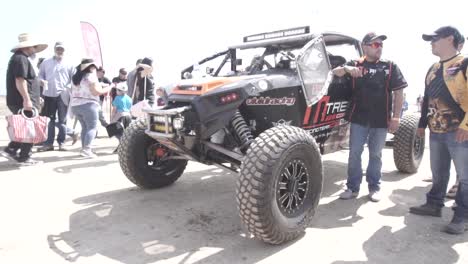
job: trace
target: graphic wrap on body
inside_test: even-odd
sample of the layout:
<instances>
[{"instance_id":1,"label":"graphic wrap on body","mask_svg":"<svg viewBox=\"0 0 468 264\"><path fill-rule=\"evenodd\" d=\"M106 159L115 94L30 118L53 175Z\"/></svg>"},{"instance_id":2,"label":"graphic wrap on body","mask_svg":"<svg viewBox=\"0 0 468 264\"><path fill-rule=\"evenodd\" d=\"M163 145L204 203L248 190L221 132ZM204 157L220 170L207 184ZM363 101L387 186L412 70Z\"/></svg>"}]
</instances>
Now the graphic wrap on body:
<instances>
[{"instance_id":1,"label":"graphic wrap on body","mask_svg":"<svg viewBox=\"0 0 468 264\"><path fill-rule=\"evenodd\" d=\"M291 106L295 104L296 98L285 97L279 98L271 98L267 96L268 97L256 97L250 98L246 100L246 104L250 106L251 105L282 105Z\"/></svg>"},{"instance_id":2,"label":"graphic wrap on body","mask_svg":"<svg viewBox=\"0 0 468 264\"><path fill-rule=\"evenodd\" d=\"M340 131L346 131L348 124L349 124L344 118L348 109L349 101L340 101L330 102L330 96L324 96L312 107L307 109L306 114L304 118L304 128L315 137L319 140L319 139L323 138L325 139L335 134L339 134L341 136L345 136L346 133L341 133ZM344 129L340 129L340 127L344 127ZM309 113L313 112L313 114Z\"/></svg>"}]
</instances>

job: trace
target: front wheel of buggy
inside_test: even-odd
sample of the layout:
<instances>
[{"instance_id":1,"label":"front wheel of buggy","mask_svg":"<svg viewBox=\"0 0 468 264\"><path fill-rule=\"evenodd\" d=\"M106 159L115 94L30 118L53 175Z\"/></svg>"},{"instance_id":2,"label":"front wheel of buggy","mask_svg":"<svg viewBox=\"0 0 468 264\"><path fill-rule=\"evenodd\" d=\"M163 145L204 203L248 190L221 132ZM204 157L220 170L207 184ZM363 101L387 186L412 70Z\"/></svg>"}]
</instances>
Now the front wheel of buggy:
<instances>
[{"instance_id":1,"label":"front wheel of buggy","mask_svg":"<svg viewBox=\"0 0 468 264\"><path fill-rule=\"evenodd\" d=\"M300 128L289 126L279 126L267 130L259 135L251 144L241 166L240 173L236 188L236 199L241 220L251 234L262 241L272 244L281 244L301 236L308 225L318 205L322 188L323 174L321 158L318 146L312 136Z\"/></svg>"},{"instance_id":2,"label":"front wheel of buggy","mask_svg":"<svg viewBox=\"0 0 468 264\"><path fill-rule=\"evenodd\" d=\"M401 121L398 129L395 134L393 147L393 151L394 161L395 165L400 172L409 173L416 173L423 157L425 144L425 137L418 137L416 133L417 132L419 117L414 115L405 115Z\"/></svg>"},{"instance_id":3,"label":"front wheel of buggy","mask_svg":"<svg viewBox=\"0 0 468 264\"><path fill-rule=\"evenodd\" d=\"M148 136L145 132L146 126L146 119L138 119L130 124L125 130L120 142L118 150L119 163L124 174L131 182L142 188L149 189L163 187L171 184L177 180L183 173L187 164L187 160L175 159L164 159L173 154L169 149L162 145L156 140Z\"/></svg>"}]
</instances>

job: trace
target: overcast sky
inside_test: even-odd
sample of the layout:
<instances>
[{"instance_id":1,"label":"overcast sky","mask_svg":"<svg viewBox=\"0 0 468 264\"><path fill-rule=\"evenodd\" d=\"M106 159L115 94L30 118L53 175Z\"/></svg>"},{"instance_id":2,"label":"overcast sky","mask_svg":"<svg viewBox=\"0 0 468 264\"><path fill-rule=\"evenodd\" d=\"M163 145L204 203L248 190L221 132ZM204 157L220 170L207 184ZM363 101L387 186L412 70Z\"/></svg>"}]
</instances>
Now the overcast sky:
<instances>
[{"instance_id":1,"label":"overcast sky","mask_svg":"<svg viewBox=\"0 0 468 264\"><path fill-rule=\"evenodd\" d=\"M99 1L95 0L73 1L45 0L40 1L24 0L3 2L0 17L2 40L0 44L0 94L4 94L5 84L5 74L12 47L17 44L17 35L24 32L33 33L49 44L49 48L37 57L50 57L53 53L53 44L58 40L64 41L67 47L65 55L73 65L77 65L84 54L79 22L84 21L90 22L97 28L100 37L106 75L110 78L115 77L119 68L124 67L130 70L138 57L151 56L155 61L155 76L157 82L163 84L179 78L181 69L192 64L196 61L223 49L230 45L240 43L243 36L263 32L298 26L310 25L313 32L336 31L360 38L369 31L375 31L380 34L385 34L389 37L385 42L383 57L394 61L399 65L409 84L406 91L411 101L422 93L424 76L431 63L438 59L431 54L430 44L422 41L421 34L431 32L443 25L452 25L458 27L462 34L468 35L467 7L468 1L432 1L416 2L397 0L385 2L377 1L351 1L347 0L314 2L298 0L280 1L251 1L242 0L234 1L216 0L182 1L178 0L164 1L135 0L131 1ZM466 47L463 53L468 53Z\"/></svg>"}]
</instances>

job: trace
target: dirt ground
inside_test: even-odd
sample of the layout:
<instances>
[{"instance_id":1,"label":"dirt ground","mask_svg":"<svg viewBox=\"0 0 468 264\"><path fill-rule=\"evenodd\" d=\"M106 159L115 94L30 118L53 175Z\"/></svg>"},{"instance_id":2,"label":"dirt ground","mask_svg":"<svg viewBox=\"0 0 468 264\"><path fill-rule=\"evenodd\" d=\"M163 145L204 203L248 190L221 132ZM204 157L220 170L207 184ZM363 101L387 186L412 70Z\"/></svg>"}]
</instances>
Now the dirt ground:
<instances>
[{"instance_id":1,"label":"dirt ground","mask_svg":"<svg viewBox=\"0 0 468 264\"><path fill-rule=\"evenodd\" d=\"M0 263L128 263L284 263L289 261L309 263L377 263L381 264L410 263L468 263L468 235L454 236L439 232L444 224L450 220L452 213L449 206L443 210L443 218L423 217L408 214L408 207L422 202L431 184L422 180L430 175L427 151L419 172L413 175L400 174L395 170L391 149L385 149L382 185L384 198L380 203L369 202L366 197L367 191L364 180L358 199L347 201L338 200L338 195L345 183L347 150L324 156L325 180L321 202L314 220L302 238L281 246L267 245L246 236L239 219L235 201L235 174L213 167L190 163L184 175L173 185L163 189L147 191L138 189L129 182L121 172L116 155L111 153L117 143L116 139L97 138L95 148L99 156L96 160L81 159L79 155L79 142L67 152L34 153L35 157L45 163L34 167L19 167L14 163L0 157ZM0 130L0 146L5 146L9 140L5 130ZM0 127L6 127L5 119L0 116ZM102 129L100 135L106 134Z\"/></svg>"}]
</instances>

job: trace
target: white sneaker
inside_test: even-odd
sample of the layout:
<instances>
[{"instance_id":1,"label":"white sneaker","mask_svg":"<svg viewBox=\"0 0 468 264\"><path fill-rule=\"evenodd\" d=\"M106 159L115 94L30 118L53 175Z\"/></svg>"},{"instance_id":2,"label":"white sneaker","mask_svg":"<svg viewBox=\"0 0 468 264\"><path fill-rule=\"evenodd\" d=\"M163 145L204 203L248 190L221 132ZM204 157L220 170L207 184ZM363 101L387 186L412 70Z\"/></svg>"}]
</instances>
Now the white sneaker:
<instances>
[{"instance_id":1,"label":"white sneaker","mask_svg":"<svg viewBox=\"0 0 468 264\"><path fill-rule=\"evenodd\" d=\"M31 158L27 158L26 160L18 160L18 165L21 166L29 166L38 165L43 163L43 161L39 160L35 160Z\"/></svg>"},{"instance_id":2,"label":"white sneaker","mask_svg":"<svg viewBox=\"0 0 468 264\"><path fill-rule=\"evenodd\" d=\"M80 154L82 157L89 158L98 158L96 157L98 156L89 149L84 149L82 150L81 150Z\"/></svg>"},{"instance_id":3,"label":"white sneaker","mask_svg":"<svg viewBox=\"0 0 468 264\"><path fill-rule=\"evenodd\" d=\"M368 195L369 200L373 202L378 202L382 199L380 191L371 191Z\"/></svg>"},{"instance_id":4,"label":"white sneaker","mask_svg":"<svg viewBox=\"0 0 468 264\"><path fill-rule=\"evenodd\" d=\"M358 196L359 192L354 192L349 189L346 190L339 195L339 198L345 200L356 198Z\"/></svg>"}]
</instances>

